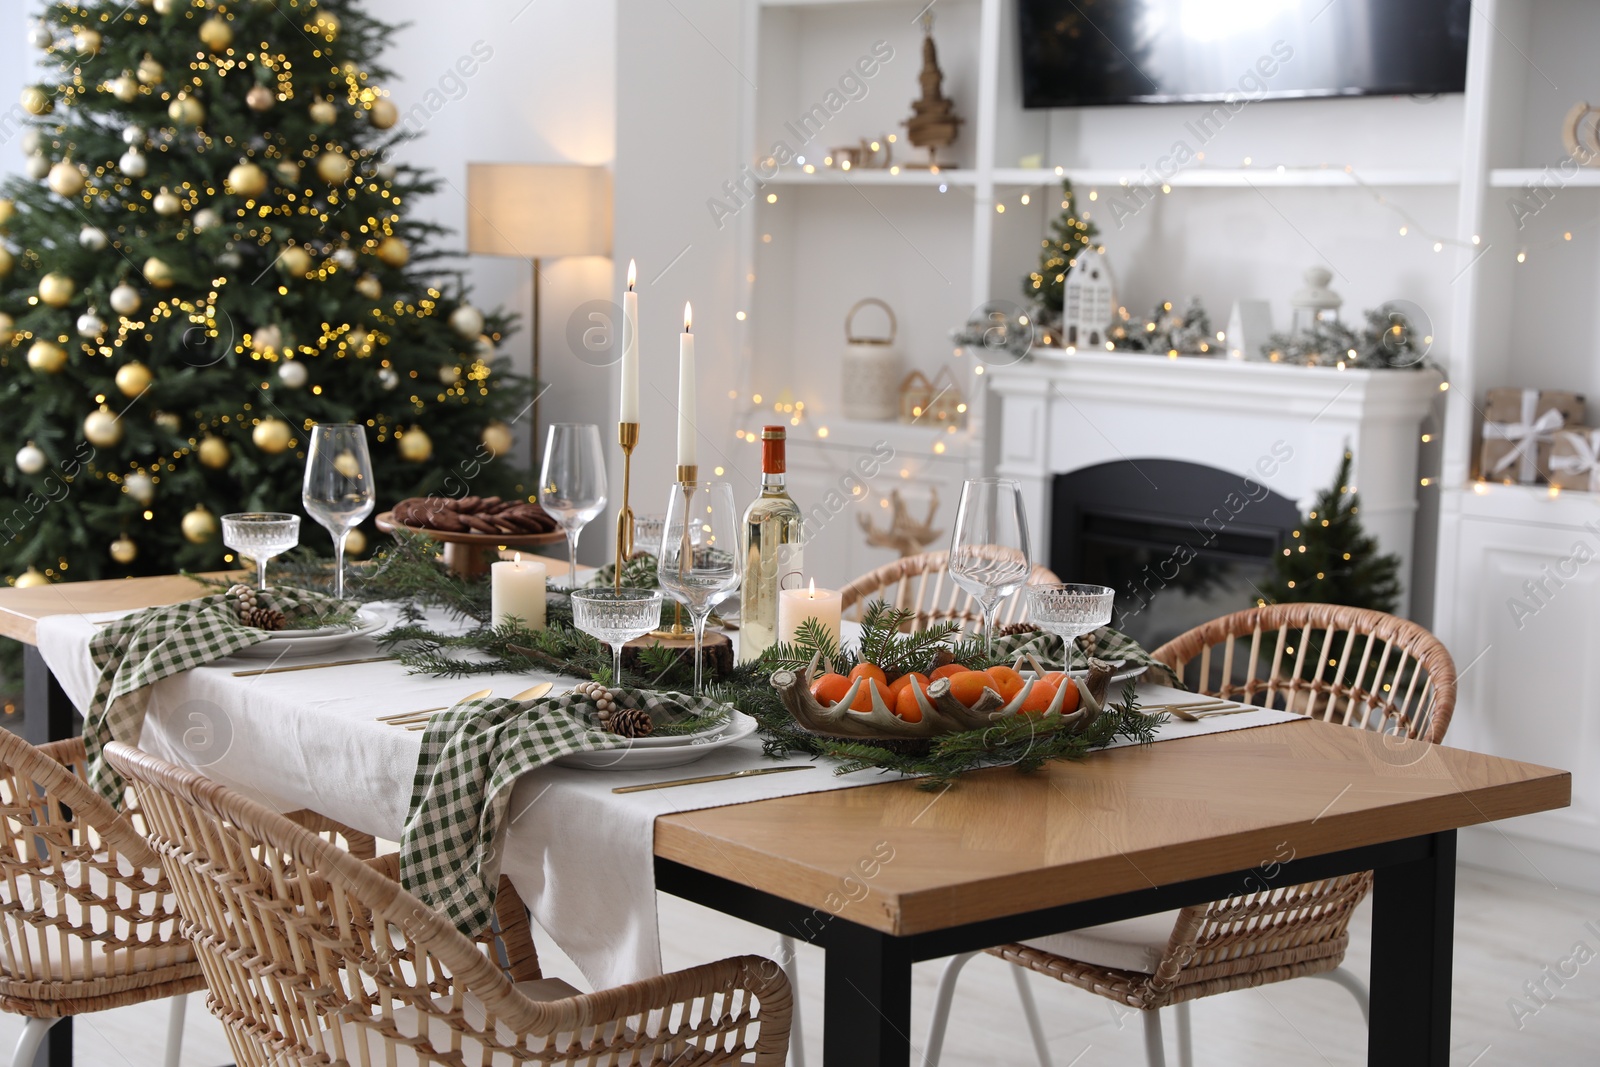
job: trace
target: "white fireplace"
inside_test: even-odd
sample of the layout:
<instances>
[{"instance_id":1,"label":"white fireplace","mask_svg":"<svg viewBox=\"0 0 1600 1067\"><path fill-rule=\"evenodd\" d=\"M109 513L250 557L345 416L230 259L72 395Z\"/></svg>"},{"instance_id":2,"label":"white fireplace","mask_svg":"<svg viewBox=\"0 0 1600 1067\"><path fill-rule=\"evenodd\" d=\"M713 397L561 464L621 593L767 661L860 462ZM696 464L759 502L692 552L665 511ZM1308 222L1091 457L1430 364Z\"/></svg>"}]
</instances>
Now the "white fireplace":
<instances>
[{"instance_id":1,"label":"white fireplace","mask_svg":"<svg viewBox=\"0 0 1600 1067\"><path fill-rule=\"evenodd\" d=\"M986 369L989 393L984 415L985 469L1020 482L1041 560L1051 542L1052 485L1057 475L1128 460L1132 477L1143 478L1139 460L1180 460L1248 478L1307 509L1318 491L1330 486L1345 448L1352 449L1362 523L1385 551L1400 554L1407 605L1419 484L1418 457L1421 428L1440 393L1441 377L1432 370L1359 370L1119 353L1079 353Z\"/></svg>"}]
</instances>

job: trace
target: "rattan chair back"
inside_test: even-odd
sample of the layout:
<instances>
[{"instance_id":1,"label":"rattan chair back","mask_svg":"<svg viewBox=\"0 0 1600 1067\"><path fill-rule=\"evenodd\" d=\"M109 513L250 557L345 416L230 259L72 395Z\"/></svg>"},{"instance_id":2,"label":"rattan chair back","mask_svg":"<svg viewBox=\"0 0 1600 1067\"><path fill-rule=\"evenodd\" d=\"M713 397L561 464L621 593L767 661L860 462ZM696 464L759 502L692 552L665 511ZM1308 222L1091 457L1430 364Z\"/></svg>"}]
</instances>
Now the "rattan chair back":
<instances>
[{"instance_id":1,"label":"rattan chair back","mask_svg":"<svg viewBox=\"0 0 1600 1067\"><path fill-rule=\"evenodd\" d=\"M901 609L915 612L914 628L924 628L935 622L953 621L964 625L982 623L982 614L976 600L957 585L948 571L948 552L940 551L905 557L884 565L850 582L840 593L843 618L860 621L870 601L883 600ZM996 609L996 625L1026 622L1028 609L1026 593L1024 588L1002 601ZM1050 584L1060 581L1054 573L1042 565L1034 565L1026 585Z\"/></svg>"},{"instance_id":2,"label":"rattan chair back","mask_svg":"<svg viewBox=\"0 0 1600 1067\"><path fill-rule=\"evenodd\" d=\"M409 1063L474 1067L502 1064L754 1063L778 1067L786 1053L790 1005L787 981L775 964L749 956L593 994L537 1001L516 987L500 952L466 937L374 864L364 863L284 817L200 775L177 768L127 746L115 743L106 749L109 762L129 780L149 821L151 841L174 887L186 933L195 943L211 989L210 1008L225 1026L240 1067L306 1063Z\"/></svg>"}]
</instances>

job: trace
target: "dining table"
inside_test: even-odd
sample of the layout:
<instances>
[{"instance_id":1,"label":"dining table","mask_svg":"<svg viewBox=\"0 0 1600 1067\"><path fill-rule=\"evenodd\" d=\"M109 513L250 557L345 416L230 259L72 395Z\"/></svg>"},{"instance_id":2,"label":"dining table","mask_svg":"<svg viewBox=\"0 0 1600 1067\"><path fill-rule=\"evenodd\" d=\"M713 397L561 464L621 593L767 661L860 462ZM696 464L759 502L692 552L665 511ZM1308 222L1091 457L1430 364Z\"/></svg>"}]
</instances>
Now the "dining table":
<instances>
[{"instance_id":1,"label":"dining table","mask_svg":"<svg viewBox=\"0 0 1600 1067\"><path fill-rule=\"evenodd\" d=\"M1448 1063L1457 829L1567 806L1572 782L1564 771L1299 717L1262 725L1109 749L1026 773L1006 766L977 771L935 790L918 781L857 772L840 788L809 787L786 796L737 791L777 779L816 779L828 769L725 783L650 817L648 849L658 889L824 950L824 1065L909 1065L918 1042L910 1032L912 965L921 961L1248 893L1368 870L1375 871L1368 1064L1397 1067ZM295 708L278 745L323 747L297 771L293 753L265 760L277 718L248 719L252 705L241 696L238 729L248 731L249 758L209 762L200 769L289 807L313 797L323 814L369 832L392 834L410 791L402 729L362 726L388 762L327 767L343 747L320 735L357 718L369 722L411 686L420 698L439 691L440 679L413 679L396 663L372 662L353 691ZM207 592L187 577L169 576L0 590L0 633L36 646L41 619L63 615L86 616L173 603ZM37 648L29 647L23 733L37 742L71 731L82 677L54 677ZM207 678L210 695L239 693L231 661L186 672ZM571 770L544 767L528 776L553 775L538 796ZM515 880L513 851L528 839L508 838L506 863ZM182 749L167 743L156 754L181 761ZM281 685L306 685L306 675L281 674ZM579 799L598 804L611 790L594 790ZM679 778L690 769L655 771L657 778ZM47 629L89 624L57 619ZM386 794L359 804L361 790Z\"/></svg>"}]
</instances>

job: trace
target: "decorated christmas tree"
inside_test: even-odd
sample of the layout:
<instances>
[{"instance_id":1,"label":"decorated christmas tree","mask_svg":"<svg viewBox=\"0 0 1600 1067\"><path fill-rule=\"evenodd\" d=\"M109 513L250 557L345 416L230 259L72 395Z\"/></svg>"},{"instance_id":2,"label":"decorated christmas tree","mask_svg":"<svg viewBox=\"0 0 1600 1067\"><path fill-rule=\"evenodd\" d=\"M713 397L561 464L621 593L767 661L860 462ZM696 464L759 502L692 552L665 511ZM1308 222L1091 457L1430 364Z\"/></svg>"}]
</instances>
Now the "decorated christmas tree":
<instances>
[{"instance_id":1,"label":"decorated christmas tree","mask_svg":"<svg viewBox=\"0 0 1600 1067\"><path fill-rule=\"evenodd\" d=\"M1024 295L1036 306L1036 324L1052 330L1059 330L1063 312L1066 273L1074 265L1079 250L1094 247L1098 229L1093 222L1079 215L1076 209L1075 194L1069 179L1062 182L1062 211L1051 225L1051 237L1042 240L1039 266L1022 280Z\"/></svg>"},{"instance_id":2,"label":"decorated christmas tree","mask_svg":"<svg viewBox=\"0 0 1600 1067\"><path fill-rule=\"evenodd\" d=\"M1322 602L1392 612L1398 604L1401 589L1398 575L1400 562L1398 556L1380 554L1375 540L1363 530L1358 518L1359 498L1350 484L1352 454L1346 451L1333 486L1319 494L1315 505L1275 562L1273 580L1264 592L1268 602Z\"/></svg>"},{"instance_id":3,"label":"decorated christmas tree","mask_svg":"<svg viewBox=\"0 0 1600 1067\"><path fill-rule=\"evenodd\" d=\"M26 176L7 183L0 204L0 515L0 574L19 584L213 567L225 562L216 516L241 510L297 511L310 427L318 421L366 424L380 505L430 491L496 493L516 483L506 420L527 402L526 382L504 378L496 347L506 323L469 305L458 274L442 272L427 244L440 230L406 213L437 181L386 156L403 134L373 58L391 30L348 0L257 0L239 3L91 0L46 5L30 37L46 54L49 76L24 90ZM329 550L314 526L303 542Z\"/></svg>"}]
</instances>

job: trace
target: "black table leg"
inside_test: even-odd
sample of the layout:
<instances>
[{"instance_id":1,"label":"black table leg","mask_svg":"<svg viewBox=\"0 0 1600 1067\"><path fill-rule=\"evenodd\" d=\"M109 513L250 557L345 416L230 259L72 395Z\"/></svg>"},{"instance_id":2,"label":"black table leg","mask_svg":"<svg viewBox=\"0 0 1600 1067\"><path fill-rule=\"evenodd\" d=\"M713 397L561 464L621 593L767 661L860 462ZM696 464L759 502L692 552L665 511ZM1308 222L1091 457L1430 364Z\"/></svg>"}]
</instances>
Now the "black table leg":
<instances>
[{"instance_id":1,"label":"black table leg","mask_svg":"<svg viewBox=\"0 0 1600 1067\"><path fill-rule=\"evenodd\" d=\"M1369 1067L1447 1067L1449 1050L1456 850L1456 831L1445 831L1431 836L1432 850L1423 858L1375 870L1370 988Z\"/></svg>"},{"instance_id":2,"label":"black table leg","mask_svg":"<svg viewBox=\"0 0 1600 1067\"><path fill-rule=\"evenodd\" d=\"M823 1067L904 1067L910 1063L911 951L905 940L834 918L836 941L827 949L825 965L825 1017Z\"/></svg>"},{"instance_id":3,"label":"black table leg","mask_svg":"<svg viewBox=\"0 0 1600 1067\"><path fill-rule=\"evenodd\" d=\"M79 725L76 710L49 669L36 647L27 644L24 649L24 693L22 735L30 744L38 745L72 736L78 732ZM73 1067L73 1019L63 1018L50 1029L34 1058L34 1067Z\"/></svg>"}]
</instances>

